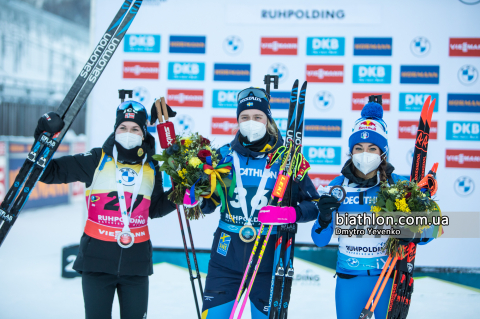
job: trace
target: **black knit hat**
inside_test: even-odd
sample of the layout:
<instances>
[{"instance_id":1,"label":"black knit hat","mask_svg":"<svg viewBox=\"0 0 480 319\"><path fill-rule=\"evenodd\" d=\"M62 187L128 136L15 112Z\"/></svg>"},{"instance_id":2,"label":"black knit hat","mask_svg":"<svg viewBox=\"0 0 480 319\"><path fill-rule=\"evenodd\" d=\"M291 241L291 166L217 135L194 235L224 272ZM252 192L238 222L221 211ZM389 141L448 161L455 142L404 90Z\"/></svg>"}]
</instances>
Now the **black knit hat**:
<instances>
[{"instance_id":1,"label":"black knit hat","mask_svg":"<svg viewBox=\"0 0 480 319\"><path fill-rule=\"evenodd\" d=\"M139 125L143 133L144 138L147 134L147 126L146 122L148 118L147 111L143 105L135 101L124 101L117 109L116 116L116 120L114 128L114 133L120 124L126 121L130 121L135 123Z\"/></svg>"}]
</instances>

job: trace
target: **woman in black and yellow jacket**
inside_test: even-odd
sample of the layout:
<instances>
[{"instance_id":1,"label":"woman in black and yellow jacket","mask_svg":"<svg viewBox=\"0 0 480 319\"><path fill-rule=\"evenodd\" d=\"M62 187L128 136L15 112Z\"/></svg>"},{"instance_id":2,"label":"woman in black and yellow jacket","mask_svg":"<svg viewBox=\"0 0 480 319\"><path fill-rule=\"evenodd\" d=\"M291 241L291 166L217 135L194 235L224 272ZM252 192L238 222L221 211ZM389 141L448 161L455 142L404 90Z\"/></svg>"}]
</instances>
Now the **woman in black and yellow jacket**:
<instances>
[{"instance_id":1,"label":"woman in black and yellow jacket","mask_svg":"<svg viewBox=\"0 0 480 319\"><path fill-rule=\"evenodd\" d=\"M86 318L110 318L115 291L117 290L122 318L146 318L148 302L148 276L153 274L152 247L148 230L148 218L158 218L166 215L175 209L175 205L168 200L162 185L162 176L158 169L158 162L152 159L155 152L155 139L147 132L146 123L148 116L144 106L134 101L126 101L117 108L114 130L101 148L95 148L83 154L61 157L50 162L40 180L48 184L70 183L77 181L85 183L88 218L80 244L79 253L73 268L82 274L82 285L85 304ZM58 132L64 123L56 113L52 112L42 116L34 134L38 135L43 131Z\"/></svg>"}]
</instances>

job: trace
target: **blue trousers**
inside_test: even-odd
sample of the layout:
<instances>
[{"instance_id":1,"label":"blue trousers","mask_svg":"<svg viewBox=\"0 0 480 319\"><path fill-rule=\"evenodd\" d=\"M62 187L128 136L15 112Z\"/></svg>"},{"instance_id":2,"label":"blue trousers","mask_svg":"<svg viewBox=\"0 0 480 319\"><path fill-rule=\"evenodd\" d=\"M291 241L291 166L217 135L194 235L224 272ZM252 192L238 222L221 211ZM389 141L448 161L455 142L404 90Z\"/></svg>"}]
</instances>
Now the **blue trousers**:
<instances>
[{"instance_id":1,"label":"blue trousers","mask_svg":"<svg viewBox=\"0 0 480 319\"><path fill-rule=\"evenodd\" d=\"M368 300L379 277L380 276L358 276L350 279L344 279L337 277L336 289L335 294L337 319L358 319L360 314L365 307ZM388 306L393 280L390 278L387 283L376 307L374 311L375 319L385 319L387 314Z\"/></svg>"},{"instance_id":2,"label":"blue trousers","mask_svg":"<svg viewBox=\"0 0 480 319\"><path fill-rule=\"evenodd\" d=\"M202 313L202 319L228 319L232 310L234 303L237 294L254 244L253 242L246 244L240 240L238 234L229 232L221 229L217 229L213 242L207 277L205 286ZM249 296L251 304L251 311L252 319L267 319L273 266L273 258L275 239L275 235L272 235L268 243L264 255ZM255 266L257 259L255 256L247 280L247 287ZM258 247L256 255L259 255L260 247ZM241 307L240 303L237 309ZM263 236L260 243L262 243Z\"/></svg>"}]
</instances>

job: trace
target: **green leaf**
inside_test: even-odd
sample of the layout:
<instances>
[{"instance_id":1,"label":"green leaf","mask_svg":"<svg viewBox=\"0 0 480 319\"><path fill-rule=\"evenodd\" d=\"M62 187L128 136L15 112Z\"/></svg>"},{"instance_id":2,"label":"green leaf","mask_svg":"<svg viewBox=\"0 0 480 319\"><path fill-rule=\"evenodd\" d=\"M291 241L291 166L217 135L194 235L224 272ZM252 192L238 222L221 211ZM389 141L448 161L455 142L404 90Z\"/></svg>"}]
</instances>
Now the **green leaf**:
<instances>
[{"instance_id":1,"label":"green leaf","mask_svg":"<svg viewBox=\"0 0 480 319\"><path fill-rule=\"evenodd\" d=\"M389 199L387 199L386 204L386 210L390 212L393 212L395 208L395 206L393 202Z\"/></svg>"},{"instance_id":2,"label":"green leaf","mask_svg":"<svg viewBox=\"0 0 480 319\"><path fill-rule=\"evenodd\" d=\"M377 197L376 206L384 207L385 205L385 200L381 197Z\"/></svg>"}]
</instances>

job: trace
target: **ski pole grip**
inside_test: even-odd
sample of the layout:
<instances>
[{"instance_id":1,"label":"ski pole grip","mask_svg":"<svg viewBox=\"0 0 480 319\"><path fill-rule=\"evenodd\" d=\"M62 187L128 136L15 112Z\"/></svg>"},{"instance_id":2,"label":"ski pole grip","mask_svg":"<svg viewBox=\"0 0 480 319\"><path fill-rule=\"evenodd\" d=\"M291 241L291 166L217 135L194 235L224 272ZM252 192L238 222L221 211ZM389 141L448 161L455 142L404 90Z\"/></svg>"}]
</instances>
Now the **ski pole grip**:
<instances>
[{"instance_id":1,"label":"ski pole grip","mask_svg":"<svg viewBox=\"0 0 480 319\"><path fill-rule=\"evenodd\" d=\"M163 112L163 116L165 117L165 121L168 121L169 120L167 107L166 106L165 98L163 97L161 97L160 100L161 100L161 104Z\"/></svg>"},{"instance_id":2,"label":"ski pole grip","mask_svg":"<svg viewBox=\"0 0 480 319\"><path fill-rule=\"evenodd\" d=\"M159 123L163 123L163 119L162 112L161 103L160 99L158 99L155 101L155 105L157 112L157 116Z\"/></svg>"}]
</instances>

